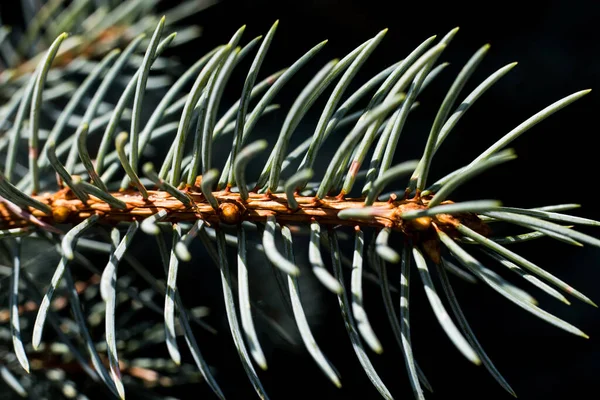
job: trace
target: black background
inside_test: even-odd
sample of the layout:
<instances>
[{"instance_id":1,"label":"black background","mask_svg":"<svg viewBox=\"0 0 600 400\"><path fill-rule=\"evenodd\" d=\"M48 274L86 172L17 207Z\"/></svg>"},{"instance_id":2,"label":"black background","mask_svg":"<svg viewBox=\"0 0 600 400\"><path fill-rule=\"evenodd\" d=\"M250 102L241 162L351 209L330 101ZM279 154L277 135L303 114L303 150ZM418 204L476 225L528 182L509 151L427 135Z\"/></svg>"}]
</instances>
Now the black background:
<instances>
[{"instance_id":1,"label":"black background","mask_svg":"<svg viewBox=\"0 0 600 400\"><path fill-rule=\"evenodd\" d=\"M421 96L421 106L411 115L397 152L398 162L420 156L437 108L460 68L481 45L491 43L491 50L465 88L461 99L487 76L513 60L520 64L492 88L468 111L434 159L431 175L433 180L467 163L519 123L556 100L588 87L594 91L535 127L511 144L520 158L485 173L457 191L454 200L494 198L516 208L575 202L584 206L573 214L600 219L597 197L598 178L597 147L600 77L600 53L597 23L600 18L600 1L407 2L395 1L224 1L189 19L205 29L202 38L172 52L186 63L192 63L213 46L226 42L239 26L247 24L243 43L260 34L265 34L277 18L281 22L258 79L289 65L315 44L329 38L326 48L297 75L276 98L283 110L264 119L255 130L256 137L265 136L273 144L286 112L305 82L330 58L341 57L385 27L390 31L355 79L356 87L375 73L397 61L432 34L442 35L459 25L460 31L439 60L452 63ZM521 399L596 399L600 390L600 316L598 310L575 300L569 308L531 288L541 307L570 322L590 335L590 340L575 337L531 316L481 284L474 286L454 279L459 301L483 347ZM317 342L341 374L343 389L336 389L323 375L300 344L291 347L259 323L270 369L259 373L272 399L308 398L349 399L375 399L380 397L361 369L346 334L335 298L306 278L302 294ZM413 346L417 359L435 389L428 399L510 399L483 368L473 366L459 354L438 325L416 276L413 272L412 309ZM546 239L513 247L521 254L560 277L595 300L600 302L600 250L574 247ZM365 283L365 300L372 324L386 351L380 356L369 353L376 368L395 398L412 398L402 357L392 336L377 286ZM245 376L228 333L212 337L199 331L198 340L228 399L256 398L251 386ZM182 296L191 302L205 292L212 311L212 322L227 333L216 270L188 281L180 278ZM313 132L322 103L317 103L293 136L292 143L297 143ZM240 95L249 58L233 77L223 101L228 105ZM183 393L167 390L160 393L186 398L213 398L207 385L187 387ZM334 139L322 150L322 166L336 148ZM265 302L277 297L277 288L271 285L272 295L261 291ZM290 323L284 307L280 307L280 321ZM580 228L600 238L599 228ZM2 0L2 13L7 14L8 1ZM252 267L255 274L265 266L256 264ZM390 276L397 280L397 272L390 266ZM524 290L531 287L514 279ZM143 250L149 259L152 248Z\"/></svg>"},{"instance_id":2,"label":"black background","mask_svg":"<svg viewBox=\"0 0 600 400\"><path fill-rule=\"evenodd\" d=\"M397 161L419 157L437 107L463 64L482 44L491 43L491 50L469 82L461 98L496 69L516 60L518 65L478 101L456 127L435 158L431 177L438 177L465 164L522 121L553 102L578 90L593 88L589 94L535 127L510 145L518 154L517 160L488 171L457 192L457 199L499 198L506 205L525 207L574 202L584 206L572 213L593 218L600 218L596 197L599 170L597 148L600 72L597 22L600 16L599 1L408 2L398 1L323 1L224 1L198 16L204 31L202 50L226 41L240 25L247 24L246 41L267 31L277 18L281 23L261 71L263 76L289 64L319 41L329 39L327 46L277 97L283 112L267 119L259 135L276 135L287 109L305 82L329 59L343 56L382 29L390 28L385 38L355 79L358 83L401 58L433 33L440 37L458 25L461 30L439 60L452 63L423 94L420 107L410 118L397 153ZM541 307L576 325L591 336L590 340L574 337L530 315L482 285L473 286L454 280L459 300L479 340L520 399L595 399L600 391L600 327L598 310L575 300L570 308L532 290ZM270 371L264 374L267 392L274 398L299 398L362 399L379 398L377 393L363 373L346 336L334 296L321 294L311 320L319 344L342 375L343 390L333 388L303 350L293 352L274 349L269 359ZM483 368L471 365L455 349L435 320L416 275L413 275L413 346L418 360L435 389L427 398L510 399ZM514 249L596 299L600 299L599 273L600 251L587 247L582 249L549 240L517 245ZM376 285L365 284L367 306L372 323L386 350L382 356L369 355L395 398L412 397L402 358L391 333ZM317 105L292 138L300 141L314 130L319 114ZM235 385L242 398L251 398L251 385L241 377ZM580 229L598 237L598 229ZM237 86L242 87L244 76L239 73ZM309 288L304 294L309 302L313 293ZM336 151L333 142L324 153ZM232 101L240 94L234 90Z\"/></svg>"}]
</instances>

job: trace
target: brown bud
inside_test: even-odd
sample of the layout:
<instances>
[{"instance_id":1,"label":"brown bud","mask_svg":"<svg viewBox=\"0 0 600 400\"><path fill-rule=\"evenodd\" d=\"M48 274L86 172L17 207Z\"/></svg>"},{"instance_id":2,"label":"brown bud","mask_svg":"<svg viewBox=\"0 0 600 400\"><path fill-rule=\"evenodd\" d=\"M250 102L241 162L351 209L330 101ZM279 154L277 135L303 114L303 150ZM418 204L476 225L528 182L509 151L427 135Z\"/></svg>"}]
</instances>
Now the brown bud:
<instances>
[{"instance_id":1,"label":"brown bud","mask_svg":"<svg viewBox=\"0 0 600 400\"><path fill-rule=\"evenodd\" d=\"M220 214L220 218L223 223L234 225L234 224L238 224L241 220L241 212L239 207L234 203L228 202L224 202L219 205Z\"/></svg>"},{"instance_id":2,"label":"brown bud","mask_svg":"<svg viewBox=\"0 0 600 400\"><path fill-rule=\"evenodd\" d=\"M432 220L430 217L420 217L410 221L410 223L411 227L415 230L420 231L424 231L430 228Z\"/></svg>"},{"instance_id":3,"label":"brown bud","mask_svg":"<svg viewBox=\"0 0 600 400\"><path fill-rule=\"evenodd\" d=\"M58 223L62 223L66 221L69 216L71 212L69 208L65 206L56 206L52 208L52 214L54 221Z\"/></svg>"}]
</instances>

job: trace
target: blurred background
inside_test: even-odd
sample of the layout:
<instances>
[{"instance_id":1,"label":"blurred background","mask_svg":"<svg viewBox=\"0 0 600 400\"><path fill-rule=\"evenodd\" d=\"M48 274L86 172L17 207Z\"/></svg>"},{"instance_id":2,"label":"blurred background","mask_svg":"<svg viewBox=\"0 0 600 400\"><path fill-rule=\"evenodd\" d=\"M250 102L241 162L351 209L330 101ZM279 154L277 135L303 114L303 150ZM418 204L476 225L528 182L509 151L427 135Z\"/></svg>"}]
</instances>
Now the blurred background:
<instances>
[{"instance_id":1,"label":"blurred background","mask_svg":"<svg viewBox=\"0 0 600 400\"><path fill-rule=\"evenodd\" d=\"M541 109L574 92L590 88L594 91L533 128L512 144L519 158L485 173L458 190L452 200L499 199L507 206L532 207L569 202L583 205L572 214L600 220L598 201L598 157L600 69L598 22L600 18L600 1L586 0L530 2L508 0L501 2L406 2L377 0L221 1L189 19L203 27L202 37L170 53L189 65L218 44L225 43L240 26L247 24L243 43L266 33L276 18L281 21L258 80L289 65L317 43L329 38L326 48L295 76L275 99L282 109L263 118L253 134L267 138L272 146L289 107L306 82L331 58L340 58L386 27L389 33L352 82L356 89L368 78L401 59L432 34L441 37L457 25L461 30L439 59L450 64L420 97L420 105L410 116L397 149L397 162L420 157L437 108L463 65L483 44L490 43L492 48L463 91L460 100L489 75L514 60L520 63L477 101L453 131L433 160L431 175L432 181L467 163L510 130ZM480 343L521 399L594 399L600 392L600 311L577 301L569 307L532 290L544 309L577 326L592 337L588 340L575 337L532 316L482 285L473 285L453 279L458 299ZM270 370L259 373L271 398L375 399L380 397L360 367L345 330L336 297L324 291L309 275L301 282L302 295L317 342L341 374L343 387L340 391L325 378L306 351L293 327L293 320L279 300L279 289L258 258L250 268L256 283L252 290L269 315L289 330L295 345L279 336L263 321L258 323ZM473 366L459 354L436 321L415 272L413 276L411 321L415 356L435 390L427 399L510 399L483 367ZM217 269L210 267L200 273L190 265L180 271L181 294L190 302L197 302L211 307L210 321L223 333L215 337L199 330L198 340L228 399L248 399L256 397L236 355L223 310ZM600 303L600 249L571 247L563 243L546 239L513 246L515 250ZM377 285L365 283L365 301L370 320L385 349L383 355L368 354L395 398L411 398L412 394L401 354L393 337ZM249 56L236 70L222 101L227 107L238 98L251 60ZM324 102L317 102L294 134L289 149L313 132ZM187 386L180 392L165 390L158 393L183 398L213 398L206 385ZM341 135L326 142L320 165L323 169L339 143ZM151 264L155 249L138 246L138 258ZM0 1L3 20L11 19L13 2ZM391 282L397 285L399 272L388 266ZM297 251L297 260L307 270L304 252ZM600 229L580 228L585 232L600 238ZM257 162L253 172L260 172L262 164ZM160 5L166 7L173 3L165 0ZM196 258L206 257L199 249ZM530 288L514 279L525 290Z\"/></svg>"}]
</instances>

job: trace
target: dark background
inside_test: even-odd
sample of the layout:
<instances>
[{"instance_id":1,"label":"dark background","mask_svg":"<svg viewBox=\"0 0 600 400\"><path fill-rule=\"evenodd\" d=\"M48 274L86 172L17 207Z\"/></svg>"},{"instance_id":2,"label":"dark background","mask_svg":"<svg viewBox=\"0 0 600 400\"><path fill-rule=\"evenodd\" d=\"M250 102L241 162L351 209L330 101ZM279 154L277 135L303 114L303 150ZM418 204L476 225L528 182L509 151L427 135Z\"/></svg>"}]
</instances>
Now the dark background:
<instances>
[{"instance_id":1,"label":"dark background","mask_svg":"<svg viewBox=\"0 0 600 400\"><path fill-rule=\"evenodd\" d=\"M265 120L259 135L271 135L268 123L278 129L291 102L304 84L328 59L343 56L383 28L390 28L385 38L355 79L356 85L401 58L434 33L439 38L458 25L461 29L439 60L452 63L421 96L421 106L410 117L397 149L397 161L419 157L438 105L465 61L482 45L489 42L492 48L465 88L461 99L487 76L514 60L520 64L481 97L456 127L433 161L432 180L465 164L522 121L562 97L589 87L594 91L535 127L511 144L520 158L488 171L457 192L456 199L500 198L507 206L527 207L574 202L584 206L573 214L600 219L595 193L598 185L597 147L600 75L597 22L600 16L599 1L493 2L458 2L346 1L223 1L198 16L204 31L202 50L227 40L240 25L247 24L246 41L267 31L277 18L281 22L262 69L261 77L291 63L320 40L329 39L327 47L279 94L276 101L282 104L282 112ZM575 300L569 308L532 289L541 307L578 326L592 337L588 340L569 335L523 311L481 284L472 286L453 279L459 301L483 347L521 399L594 399L600 392L600 322L598 310ZM370 399L380 397L363 373L347 338L334 296L319 292L319 308L313 309L312 322L318 342L342 375L343 390L337 390L321 373L304 350L293 352L275 349L268 359L271 370L264 374L266 390L274 398ZM483 367L472 366L455 349L436 322L417 277L413 274L412 324L415 355L435 389L427 398L506 399L512 397L500 388ZM557 241L542 240L518 245L514 249L591 296L600 300L599 271L600 251L590 248L574 248ZM395 398L412 397L401 354L398 350L385 315L377 286L365 283L367 309L386 352L381 357L370 353L371 359ZM320 110L316 105L292 138L299 141L313 132ZM236 385L242 398L252 398L250 385L240 373ZM317 296L308 287L304 300ZM580 229L598 237L598 229ZM242 87L244 74L239 74L237 86ZM390 265L390 279L398 279ZM336 150L334 142L324 152ZM232 102L239 95L239 88L232 96ZM531 288L513 279L525 290Z\"/></svg>"},{"instance_id":2,"label":"dark background","mask_svg":"<svg viewBox=\"0 0 600 400\"><path fill-rule=\"evenodd\" d=\"M226 42L240 25L248 24L242 44L267 31L277 18L281 22L258 79L291 64L314 44L329 38L326 48L293 78L275 100L283 106L281 112L265 117L255 130L256 137L265 136L272 146L289 106L307 81L330 58L341 57L386 27L390 31L354 80L355 88L380 70L403 58L426 38L436 33L439 39L457 25L460 31L439 60L452 63L420 97L421 105L410 117L397 149L397 161L419 158L437 108L460 68L481 45L491 43L491 50L470 80L459 100L500 67L517 60L520 64L482 96L459 123L434 159L430 179L435 179L467 163L503 135L541 109L567 95L590 87L594 91L535 127L511 144L520 158L484 173L456 192L454 200L498 198L511 207L531 207L564 203L583 204L574 214L600 220L596 194L598 184L597 147L600 76L597 22L600 18L600 1L409 2L393 1L224 1L189 19L204 28L202 38L172 52L185 63L192 63L212 47ZM528 314L480 283L475 286L453 279L455 291L472 328L492 360L521 399L596 399L600 390L600 317L598 310L575 300L569 308L509 275L503 274L538 298L541 307L584 330L591 339L577 338ZM325 378L301 344L293 347L271 332L265 324L257 321L270 370L259 374L271 398L375 399L380 397L363 372L350 345L335 297L326 292L311 279L304 255L296 254L306 273L302 286L303 299L316 340L341 374L343 389L338 390ZM427 399L510 399L483 367L472 366L456 350L437 323L414 270L411 295L413 348L418 361L435 390ZM216 338L199 330L197 338L209 364L215 367L217 380L230 400L256 398L229 337L221 297L217 269L198 273L181 267L180 290L187 303L207 304L212 310L210 321L223 333ZM592 248L574 248L560 242L544 239L515 246L515 250L596 300L600 302L600 251ZM366 308L386 352L380 356L368 352L374 365L395 398L412 398L403 360L390 330L377 285L365 283ZM250 267L260 288L253 289L283 326L292 326L288 312L279 302L278 288L268 278L259 259ZM250 58L238 67L223 100L227 106L239 97ZM316 104L295 133L290 148L313 132L323 102ZM207 385L188 387L181 394L168 390L160 393L185 398L213 398ZM333 137L322 151L321 166L325 166L338 143ZM139 251L141 260L156 261L151 245ZM399 273L390 265L390 279L397 283ZM7 0L0 1L4 17L10 8ZM600 238L599 229L580 228Z\"/></svg>"}]
</instances>

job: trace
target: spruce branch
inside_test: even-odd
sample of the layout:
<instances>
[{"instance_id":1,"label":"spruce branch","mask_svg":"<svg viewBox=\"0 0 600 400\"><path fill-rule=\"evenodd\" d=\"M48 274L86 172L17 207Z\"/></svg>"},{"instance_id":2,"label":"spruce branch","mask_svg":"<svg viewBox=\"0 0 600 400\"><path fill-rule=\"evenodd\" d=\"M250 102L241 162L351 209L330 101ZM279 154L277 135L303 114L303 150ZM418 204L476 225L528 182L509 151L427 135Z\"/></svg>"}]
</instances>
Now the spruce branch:
<instances>
[{"instance_id":1,"label":"spruce branch","mask_svg":"<svg viewBox=\"0 0 600 400\"><path fill-rule=\"evenodd\" d=\"M338 388L343 381L311 327L299 278L308 273L299 256L304 250L312 273L331 295L336 296L352 348L370 381L383 398L392 398L363 344L377 354L384 350L364 306L370 301L362 285L369 276L380 286L385 310L404 360L415 397L422 400L431 386L414 358L409 303L410 270L413 259L432 310L451 343L474 365L483 364L506 391L515 394L477 341L460 306L446 270L472 283L480 282L535 316L573 334L588 338L580 329L540 308L534 297L481 263L470 251L480 251L556 299L569 305L568 295L595 306L589 297L505 246L512 243L544 238L600 247L600 239L560 224L599 226L599 222L562 213L579 205L569 204L528 209L504 206L497 200L451 200L455 190L491 167L499 167L517 156L507 146L526 131L590 92L585 89L558 100L517 126L465 166L428 185L437 150L474 102L515 66L515 62L495 71L459 103L460 93L490 48L487 44L478 49L457 76L437 110L420 159L395 163L398 140L422 93L448 64L437 62L450 49L458 27L439 39L430 36L404 58L372 77L352 92L352 82L387 35L384 29L345 55L325 63L297 95L271 148L263 137L245 145L256 132L261 117L279 108L273 101L286 84L325 50L326 39L303 52L289 67L270 75L261 69L277 36L278 21L262 36L243 44L245 25L236 30L228 41L207 52L175 80L166 72L177 63L165 50L180 43L173 24L205 2L189 0L158 17L153 11L156 1L125 0L115 7L112 1L74 1L65 6L58 0L40 7L18 43L10 43L6 27L0 27L0 47L10 67L0 71L0 97L6 100L0 109L0 154L6 161L0 177L0 254L11 267L7 323L11 323L9 350L15 353L19 368L6 364L4 342L0 341L0 374L17 394L28 391L24 373L34 372L38 363L24 341L21 306L23 291L36 293L23 256L25 246L46 246L57 262L44 295L35 297L32 342L35 351L45 348L44 323L57 324L52 304L68 300L74 317L64 317L70 335L57 329L59 339L65 342L86 374L117 398L140 388L139 380L162 384L203 378L218 398L226 398L209 361L204 359L190 322L216 332L183 302L180 274L186 263L201 263L194 250L202 247L219 272L226 316L233 343L249 379L259 398L268 398L269 387L260 380L271 361L255 323L260 316L284 337L290 335L256 305L251 283L256 277L249 258L257 255L273 268L303 344L324 375ZM140 240L147 240L154 235L165 277L155 276L131 254ZM151 368L136 369L136 350L163 343L170 359L155 358L156 363L178 366L162 375ZM237 101L222 115L224 92L238 64L254 53ZM314 130L295 150L288 147L299 125L321 98L325 102ZM501 237L492 234L497 221L524 227L532 232ZM399 316L393 304L387 263L391 263L401 288ZM144 321L135 331L126 324L141 307L163 317ZM322 148L334 131L344 137L330 159L323 161ZM354 237L353 255L345 254L338 240L349 227ZM85 268L97 281L78 292L78 267ZM84 249L102 254L103 271L84 255ZM237 275L231 272L227 246L236 247ZM68 336L80 335L86 352L75 350ZM375 90L364 109L353 110L362 98ZM350 287L345 286L343 263L351 268ZM308 236L308 250L297 245L302 234ZM377 271L375 279L364 268L365 259ZM258 176L251 180L252 163L260 163ZM232 143L219 155L214 149L223 142ZM122 304L136 304L121 317ZM189 351L196 366L185 361ZM364 185L355 196L357 181ZM444 294L453 314L446 310ZM60 296L63 283L68 295ZM368 169L362 168L370 153Z\"/></svg>"}]
</instances>

